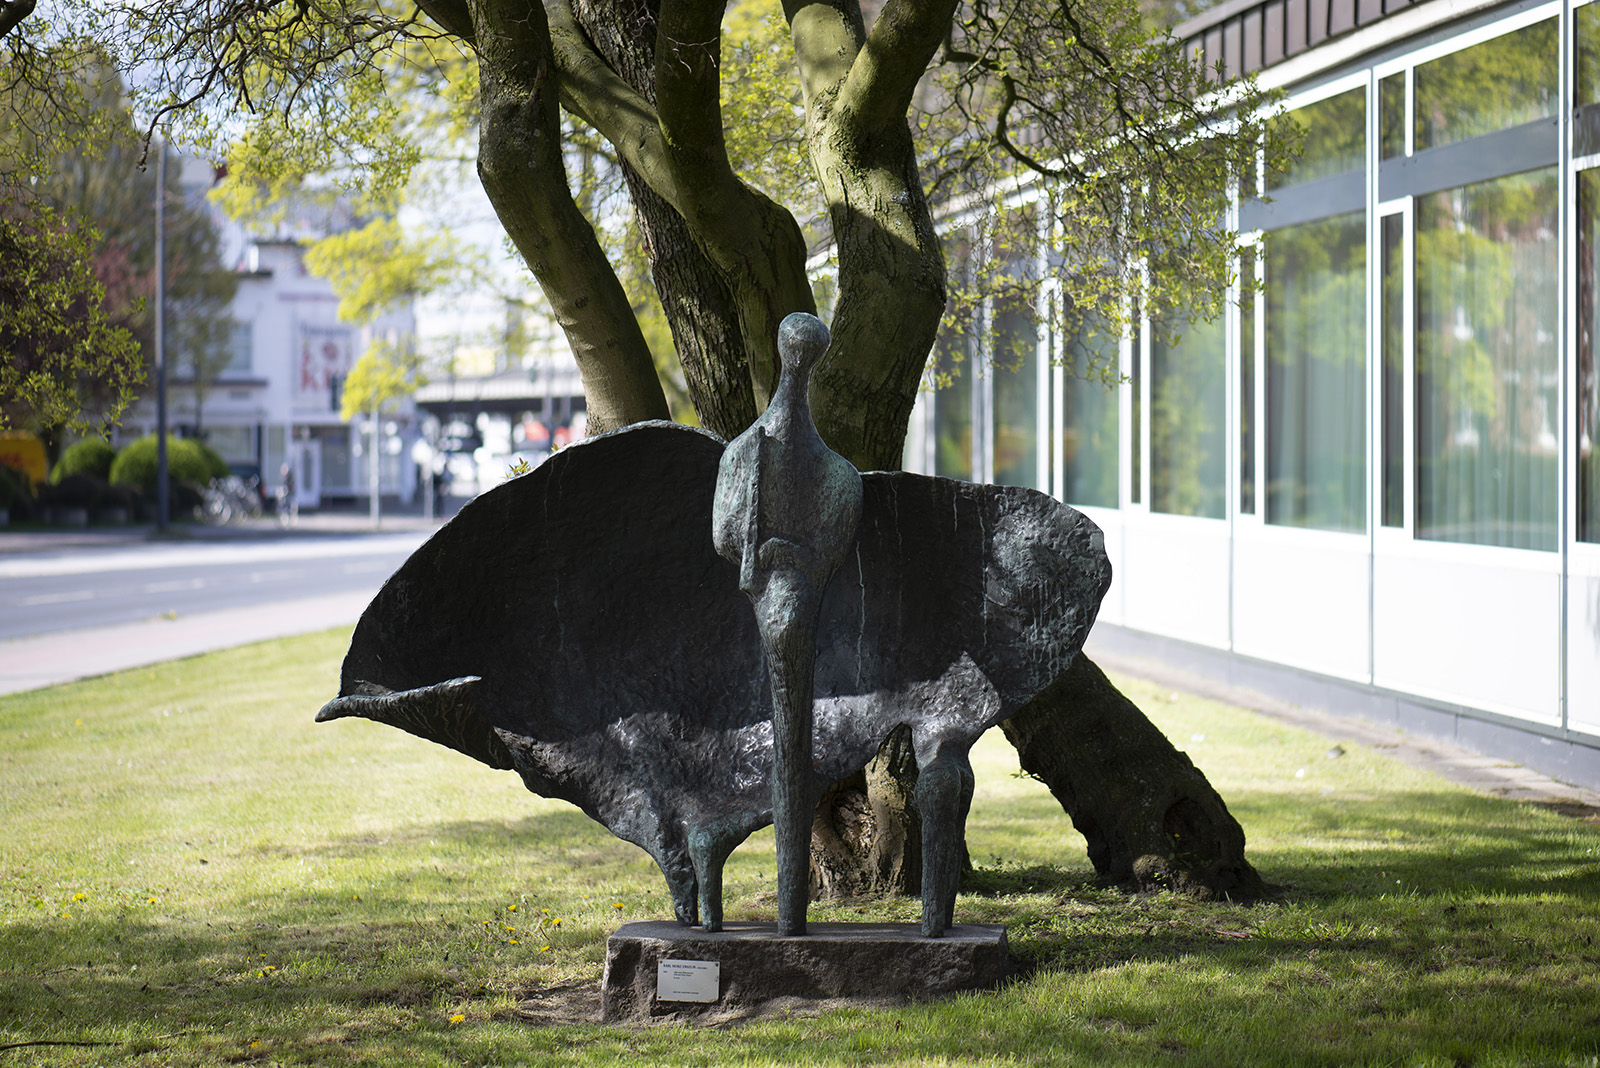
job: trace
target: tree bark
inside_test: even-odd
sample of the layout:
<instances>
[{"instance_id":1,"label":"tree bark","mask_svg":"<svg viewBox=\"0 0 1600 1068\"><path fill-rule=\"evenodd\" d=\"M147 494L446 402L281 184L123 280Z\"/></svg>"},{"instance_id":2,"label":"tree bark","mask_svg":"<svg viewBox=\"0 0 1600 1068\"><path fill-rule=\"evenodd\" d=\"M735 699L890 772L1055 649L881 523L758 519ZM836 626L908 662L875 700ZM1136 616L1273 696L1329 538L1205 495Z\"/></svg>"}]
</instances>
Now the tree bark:
<instances>
[{"instance_id":1,"label":"tree bark","mask_svg":"<svg viewBox=\"0 0 1600 1068\"><path fill-rule=\"evenodd\" d=\"M661 301L700 425L730 440L754 423L757 413L734 293L719 269L696 244L686 221L665 198L656 193L636 170L624 161L622 166L657 293ZM601 57L652 106L656 103L654 80L656 9L648 0L573 0L573 15Z\"/></svg>"},{"instance_id":2,"label":"tree bark","mask_svg":"<svg viewBox=\"0 0 1600 1068\"><path fill-rule=\"evenodd\" d=\"M922 186L907 116L911 95L948 28L955 0L889 0L868 35L857 0L785 0L784 9L795 45L807 115L807 146L826 197L839 260L839 298L833 317L833 350L841 356L823 363L814 380L813 401L823 439L863 470L899 468L910 413L946 300L944 257Z\"/></svg>"},{"instance_id":3,"label":"tree bark","mask_svg":"<svg viewBox=\"0 0 1600 1068\"><path fill-rule=\"evenodd\" d=\"M557 75L542 5L536 0L470 0L468 5L479 62L482 111L478 168L480 179L501 222L538 281L566 335L584 383L591 429L597 432L644 420L671 417L648 349L627 298L590 225L571 196L561 146Z\"/></svg>"},{"instance_id":4,"label":"tree bark","mask_svg":"<svg viewBox=\"0 0 1600 1068\"><path fill-rule=\"evenodd\" d=\"M1201 772L1105 676L1087 656L1079 654L1070 669L1037 698L1000 726L1018 751L1022 769L1045 783L1087 840L1089 858L1102 879L1140 891L1175 890L1205 899L1252 900L1266 893L1267 887L1245 856L1245 833Z\"/></svg>"}]
</instances>

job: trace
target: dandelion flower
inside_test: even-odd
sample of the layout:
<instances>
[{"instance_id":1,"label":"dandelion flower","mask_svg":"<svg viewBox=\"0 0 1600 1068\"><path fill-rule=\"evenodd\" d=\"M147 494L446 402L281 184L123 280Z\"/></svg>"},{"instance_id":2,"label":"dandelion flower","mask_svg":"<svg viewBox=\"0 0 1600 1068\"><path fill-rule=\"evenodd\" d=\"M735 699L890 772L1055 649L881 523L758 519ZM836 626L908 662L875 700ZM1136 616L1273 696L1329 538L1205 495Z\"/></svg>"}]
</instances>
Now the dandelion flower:
<instances>
[{"instance_id":1,"label":"dandelion flower","mask_svg":"<svg viewBox=\"0 0 1600 1068\"><path fill-rule=\"evenodd\" d=\"M87 895L81 892L75 894L73 898L74 901L83 901L87 900Z\"/></svg>"},{"instance_id":2,"label":"dandelion flower","mask_svg":"<svg viewBox=\"0 0 1600 1068\"><path fill-rule=\"evenodd\" d=\"M460 1012L449 1017L449 1023L453 1025L463 1023L465 1020L465 1015Z\"/></svg>"}]
</instances>

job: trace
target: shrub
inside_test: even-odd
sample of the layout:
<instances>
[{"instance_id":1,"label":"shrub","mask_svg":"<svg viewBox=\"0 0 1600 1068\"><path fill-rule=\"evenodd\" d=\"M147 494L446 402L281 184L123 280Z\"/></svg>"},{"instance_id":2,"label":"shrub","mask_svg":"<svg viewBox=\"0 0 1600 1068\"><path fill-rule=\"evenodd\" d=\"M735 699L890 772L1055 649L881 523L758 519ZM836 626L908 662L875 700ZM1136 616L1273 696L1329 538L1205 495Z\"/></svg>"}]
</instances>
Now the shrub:
<instances>
[{"instance_id":1,"label":"shrub","mask_svg":"<svg viewBox=\"0 0 1600 1068\"><path fill-rule=\"evenodd\" d=\"M168 437L169 477L177 481L190 481L203 486L213 478L224 477L229 473L228 466L215 451L196 440ZM155 492L157 473L157 441L153 434L132 442L118 454L110 469L110 482L134 485L148 493Z\"/></svg>"},{"instance_id":2,"label":"shrub","mask_svg":"<svg viewBox=\"0 0 1600 1068\"><path fill-rule=\"evenodd\" d=\"M21 472L0 463L0 508L11 510L13 520L28 518L32 513L32 494L27 477Z\"/></svg>"},{"instance_id":3,"label":"shrub","mask_svg":"<svg viewBox=\"0 0 1600 1068\"><path fill-rule=\"evenodd\" d=\"M96 436L77 442L65 450L51 472L49 481L53 484L59 484L65 478L75 475L91 475L103 481L108 481L111 469L116 456L116 450L106 441Z\"/></svg>"},{"instance_id":4,"label":"shrub","mask_svg":"<svg viewBox=\"0 0 1600 1068\"><path fill-rule=\"evenodd\" d=\"M105 481L91 474L71 474L57 481L52 474L52 483L40 486L38 493L38 504L51 506L84 508L91 511L101 507L109 487Z\"/></svg>"}]
</instances>

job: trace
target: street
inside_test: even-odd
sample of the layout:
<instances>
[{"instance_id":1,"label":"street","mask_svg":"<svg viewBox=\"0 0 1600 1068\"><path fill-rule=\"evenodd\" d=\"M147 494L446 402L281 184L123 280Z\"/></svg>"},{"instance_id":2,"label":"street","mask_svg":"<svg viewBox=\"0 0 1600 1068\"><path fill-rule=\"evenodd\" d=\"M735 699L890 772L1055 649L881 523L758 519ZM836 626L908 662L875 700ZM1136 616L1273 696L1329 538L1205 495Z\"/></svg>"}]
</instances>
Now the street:
<instances>
[{"instance_id":1,"label":"street","mask_svg":"<svg viewBox=\"0 0 1600 1068\"><path fill-rule=\"evenodd\" d=\"M144 533L95 537L43 534L0 535L0 694L18 692L167 659L352 623L385 580L429 535L433 525L408 520L402 530L374 534L353 529L355 517L326 517L321 530L279 531L197 530L181 541L149 541Z\"/></svg>"},{"instance_id":2,"label":"street","mask_svg":"<svg viewBox=\"0 0 1600 1068\"><path fill-rule=\"evenodd\" d=\"M247 607L320 595L376 590L422 541L421 532L385 534L146 545L36 553L0 558L0 640L137 621Z\"/></svg>"}]
</instances>

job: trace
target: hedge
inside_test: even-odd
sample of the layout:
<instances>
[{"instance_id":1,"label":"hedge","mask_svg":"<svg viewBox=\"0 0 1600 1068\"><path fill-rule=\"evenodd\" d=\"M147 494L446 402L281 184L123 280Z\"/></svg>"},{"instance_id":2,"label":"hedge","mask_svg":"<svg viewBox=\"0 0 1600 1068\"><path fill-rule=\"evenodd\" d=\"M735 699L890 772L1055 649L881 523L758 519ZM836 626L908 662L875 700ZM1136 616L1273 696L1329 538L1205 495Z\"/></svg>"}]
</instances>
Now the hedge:
<instances>
[{"instance_id":1,"label":"hedge","mask_svg":"<svg viewBox=\"0 0 1600 1068\"><path fill-rule=\"evenodd\" d=\"M213 478L225 477L230 473L228 466L216 452L197 440L176 438L168 436L168 458L169 474L172 479L205 485ZM153 434L132 442L117 455L110 469L110 481L115 484L132 484L147 492L154 492L157 479L157 440Z\"/></svg>"},{"instance_id":2,"label":"hedge","mask_svg":"<svg viewBox=\"0 0 1600 1068\"><path fill-rule=\"evenodd\" d=\"M110 481L110 472L116 456L116 450L106 441L97 437L91 437L77 442L66 449L50 473L49 481L53 484L60 484L64 478L74 475L85 474L94 476L103 481Z\"/></svg>"}]
</instances>

